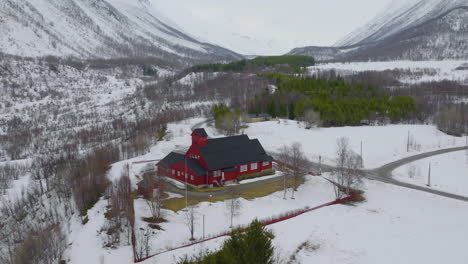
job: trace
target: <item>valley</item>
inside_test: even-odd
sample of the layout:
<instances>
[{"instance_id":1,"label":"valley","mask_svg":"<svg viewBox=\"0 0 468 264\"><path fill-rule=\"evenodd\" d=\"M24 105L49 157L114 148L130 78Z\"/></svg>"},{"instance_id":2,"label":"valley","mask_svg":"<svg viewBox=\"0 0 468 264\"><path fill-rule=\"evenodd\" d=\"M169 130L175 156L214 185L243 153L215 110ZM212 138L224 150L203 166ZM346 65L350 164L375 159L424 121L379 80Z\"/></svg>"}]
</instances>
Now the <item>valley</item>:
<instances>
[{"instance_id":1,"label":"valley","mask_svg":"<svg viewBox=\"0 0 468 264\"><path fill-rule=\"evenodd\" d=\"M0 264L14 264L243 263L261 264L312 263L465 263L468 226L468 107L467 0L393 0L317 3L299 0L295 5L278 1L225 3L208 0L197 3L165 2L157 0L5 0L0 2Z\"/></svg>"}]
</instances>

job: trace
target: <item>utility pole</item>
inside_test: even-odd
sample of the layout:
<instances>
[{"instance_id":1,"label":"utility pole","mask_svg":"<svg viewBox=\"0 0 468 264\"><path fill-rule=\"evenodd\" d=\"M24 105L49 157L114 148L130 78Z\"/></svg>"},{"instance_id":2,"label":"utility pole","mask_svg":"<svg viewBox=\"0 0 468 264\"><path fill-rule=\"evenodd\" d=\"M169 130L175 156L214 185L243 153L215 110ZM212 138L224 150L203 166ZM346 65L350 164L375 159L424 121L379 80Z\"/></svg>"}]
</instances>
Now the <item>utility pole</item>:
<instances>
[{"instance_id":1,"label":"utility pole","mask_svg":"<svg viewBox=\"0 0 468 264\"><path fill-rule=\"evenodd\" d=\"M362 168L363 166L363 142L361 139L360 150L361 164Z\"/></svg>"},{"instance_id":2,"label":"utility pole","mask_svg":"<svg viewBox=\"0 0 468 264\"><path fill-rule=\"evenodd\" d=\"M184 167L185 171L184 175L185 181L185 199L186 207L184 208L188 209L188 195L187 188L188 190L187 179L187 164L186 157L184 157L184 165L185 165Z\"/></svg>"},{"instance_id":3,"label":"utility pole","mask_svg":"<svg viewBox=\"0 0 468 264\"><path fill-rule=\"evenodd\" d=\"M321 164L321 155L319 155L319 175L322 175Z\"/></svg>"},{"instance_id":4,"label":"utility pole","mask_svg":"<svg viewBox=\"0 0 468 264\"><path fill-rule=\"evenodd\" d=\"M202 238L204 241L205 237L205 216L203 213L203 233Z\"/></svg>"},{"instance_id":5,"label":"utility pole","mask_svg":"<svg viewBox=\"0 0 468 264\"><path fill-rule=\"evenodd\" d=\"M130 177L130 163L127 163L127 172L129 179Z\"/></svg>"},{"instance_id":6,"label":"utility pole","mask_svg":"<svg viewBox=\"0 0 468 264\"><path fill-rule=\"evenodd\" d=\"M409 143L410 139L409 141L410 137L410 131L408 131L407 144L407 152L409 152Z\"/></svg>"},{"instance_id":7,"label":"utility pole","mask_svg":"<svg viewBox=\"0 0 468 264\"><path fill-rule=\"evenodd\" d=\"M430 187L431 187L431 163L429 163L428 177L428 181L427 186Z\"/></svg>"},{"instance_id":8,"label":"utility pole","mask_svg":"<svg viewBox=\"0 0 468 264\"><path fill-rule=\"evenodd\" d=\"M283 183L284 187L283 185L284 190L284 194L283 199L286 199L286 190L287 192L286 187L286 172L283 172Z\"/></svg>"}]
</instances>

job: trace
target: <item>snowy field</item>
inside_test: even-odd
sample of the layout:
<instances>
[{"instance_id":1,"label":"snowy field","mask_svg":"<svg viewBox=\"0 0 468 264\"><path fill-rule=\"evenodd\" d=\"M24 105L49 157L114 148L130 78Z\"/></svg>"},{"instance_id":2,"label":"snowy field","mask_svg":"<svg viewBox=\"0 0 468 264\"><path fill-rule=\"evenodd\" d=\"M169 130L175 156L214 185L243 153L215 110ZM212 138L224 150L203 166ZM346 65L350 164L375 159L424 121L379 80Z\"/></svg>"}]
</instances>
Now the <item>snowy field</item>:
<instances>
[{"instance_id":1,"label":"snowy field","mask_svg":"<svg viewBox=\"0 0 468 264\"><path fill-rule=\"evenodd\" d=\"M240 198L242 207L239 216L235 218L233 222L234 226L241 225L247 225L256 218L260 219L278 215L293 210L303 209L306 207L314 207L335 200L333 186L325 180L320 178L311 177L307 179L306 183L300 186L294 200L290 199L291 193L287 192L287 199L283 199L283 191L274 193L266 197L258 198L250 201ZM152 252L155 253L163 251L167 249L189 244L190 233L185 221L185 213L181 211L175 213L168 210L164 210L165 218L169 221L166 223L162 223L161 226L166 231L159 231L153 236L152 243ZM227 211L225 202L221 202L211 203L205 202L199 204L196 209L195 239L199 239L203 237L202 219L205 214L205 238L217 234L230 231L230 217ZM150 217L151 214L147 205L143 199L135 200L136 224L136 229L140 228L146 228L148 224L140 219L143 217ZM161 263L172 263L165 261Z\"/></svg>"},{"instance_id":2,"label":"snowy field","mask_svg":"<svg viewBox=\"0 0 468 264\"><path fill-rule=\"evenodd\" d=\"M461 195L468 196L468 151L460 151L436 156L416 161L396 169L393 173L396 179L401 181L419 185L426 185L428 181L429 164L431 164L431 187L436 189Z\"/></svg>"},{"instance_id":3,"label":"snowy field","mask_svg":"<svg viewBox=\"0 0 468 264\"><path fill-rule=\"evenodd\" d=\"M308 241L318 249L299 251L295 263L357 263L361 264L388 263L464 263L468 257L468 253L465 249L468 239L466 235L468 231L468 204L420 192L375 182L366 182L366 193L367 201L356 206L338 205L319 209L284 222L278 223L267 227L275 233L274 245L285 263L301 243ZM182 256L196 254L207 249L216 249L220 247L225 238L221 238L213 241L162 254L143 263L173 263ZM250 202L243 202L246 208L257 208L255 213L263 211L262 203L271 198L263 198ZM212 214L218 210L218 214L223 214L223 206L207 208L201 205L200 211ZM301 190L307 191L308 195L314 195L307 186ZM294 202L303 202L301 198ZM317 186L313 186L315 192Z\"/></svg>"},{"instance_id":4,"label":"snowy field","mask_svg":"<svg viewBox=\"0 0 468 264\"><path fill-rule=\"evenodd\" d=\"M398 125L353 127L306 129L295 121L281 120L281 122L273 121L249 124L245 132L251 138L258 138L266 150L276 152L284 145L289 145L299 141L307 157L311 160L317 162L320 155L325 163L334 164L334 159L336 155L336 142L338 138L343 137L349 138L350 146L356 153L360 153L361 140L363 145L363 153L364 166L367 168L375 168L404 157L441 148L447 148L465 145L465 138L459 138L447 135L439 131L435 126L427 125ZM411 143L410 152L407 151L408 132L410 132L410 141Z\"/></svg>"},{"instance_id":5,"label":"snowy field","mask_svg":"<svg viewBox=\"0 0 468 264\"><path fill-rule=\"evenodd\" d=\"M340 75L350 75L358 72L369 71L403 70L418 73L423 73L422 75L418 74L415 74L410 77L406 77L399 80L408 83L413 83L435 81L446 80L450 80L468 83L468 70L457 70L457 68L466 65L468 61L448 60L443 61L400 61L378 62L361 62L339 63L333 63L319 64L315 66L309 67L310 73L314 74L321 71L335 69Z\"/></svg>"},{"instance_id":6,"label":"snowy field","mask_svg":"<svg viewBox=\"0 0 468 264\"><path fill-rule=\"evenodd\" d=\"M450 263L461 263L468 255L461 247L468 242L468 238L463 233L468 233L468 204L414 191L367 181L366 202L355 206L334 206L320 209L285 222L270 226L276 235L274 242L283 257L288 258L296 249L298 245L306 241L319 246L318 250L299 252L298 263L391 263L406 263L408 259L428 263L437 263L448 258ZM251 124L245 132L252 138L258 138L267 150L276 151L283 144L300 142L308 157L314 160L321 154L327 162L333 162L336 139L343 136L349 137L352 148L358 153L361 139L364 143L363 154L366 167L376 167L405 156L435 149L464 145L465 139L452 137L439 132L433 126L415 125L394 125L382 127L362 127L324 128L307 130L295 122L282 120L279 125L277 121ZM72 263L130 263L132 259L131 247L126 246L115 249L102 249L104 234L99 233L105 223L104 213L107 202L102 200L89 213L89 222L83 226L77 221L72 227L69 254ZM311 177L300 187L295 200L284 200L282 191L250 201L241 199L243 213L234 219L234 225L247 224L253 219L273 216L291 210L312 207L335 199L331 185L322 179ZM166 139L153 146L148 154L129 160L115 163L107 175L112 180L117 180L128 162L159 159L174 150L185 151L191 143L190 133L193 126L204 121L201 117L167 125L170 132ZM152 240L152 253L159 252L188 242L189 233L183 212L164 211L167 222L160 225L166 231L155 231ZM205 237L229 230L229 221L224 202L198 204L195 237L202 238L202 215L205 215ZM162 254L143 263L174 263L186 254L197 254L202 250L219 248L225 238ZM139 233L148 224L141 219L150 215L149 209L144 200L138 198L135 202L136 220L136 229ZM151 163L131 165L131 181L134 186ZM419 151L413 149L410 153L406 153L407 134L409 130ZM210 137L223 136L210 127L205 127Z\"/></svg>"}]
</instances>

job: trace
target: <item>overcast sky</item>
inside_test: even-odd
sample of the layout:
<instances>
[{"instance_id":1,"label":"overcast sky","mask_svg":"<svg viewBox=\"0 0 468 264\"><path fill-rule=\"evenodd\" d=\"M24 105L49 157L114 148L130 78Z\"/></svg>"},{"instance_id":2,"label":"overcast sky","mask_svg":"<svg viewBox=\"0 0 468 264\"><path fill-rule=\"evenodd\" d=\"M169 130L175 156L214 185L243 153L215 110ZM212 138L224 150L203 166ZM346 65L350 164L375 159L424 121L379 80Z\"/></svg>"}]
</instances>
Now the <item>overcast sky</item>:
<instances>
[{"instance_id":1,"label":"overcast sky","mask_svg":"<svg viewBox=\"0 0 468 264\"><path fill-rule=\"evenodd\" d=\"M291 48L310 45L323 46L332 45L346 35L372 19L388 5L393 0L151 0L158 11L174 22L191 35L212 43L218 44L244 54L255 54L262 55L287 53Z\"/></svg>"}]
</instances>

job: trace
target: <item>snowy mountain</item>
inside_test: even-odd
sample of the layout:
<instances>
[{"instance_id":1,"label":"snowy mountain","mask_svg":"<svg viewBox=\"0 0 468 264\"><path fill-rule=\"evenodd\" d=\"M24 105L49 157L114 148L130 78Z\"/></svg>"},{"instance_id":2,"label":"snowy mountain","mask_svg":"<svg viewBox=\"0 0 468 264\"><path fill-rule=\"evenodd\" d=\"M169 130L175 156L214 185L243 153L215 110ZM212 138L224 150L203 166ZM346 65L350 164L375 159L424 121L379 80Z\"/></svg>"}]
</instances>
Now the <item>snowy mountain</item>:
<instances>
[{"instance_id":1,"label":"snowy mountain","mask_svg":"<svg viewBox=\"0 0 468 264\"><path fill-rule=\"evenodd\" d=\"M347 46L369 44L384 40L391 36L412 28L424 25L447 15L451 12L461 7L468 6L468 0L394 0L386 9L364 26L358 29L337 42L335 46Z\"/></svg>"},{"instance_id":2,"label":"snowy mountain","mask_svg":"<svg viewBox=\"0 0 468 264\"><path fill-rule=\"evenodd\" d=\"M468 17L468 0L426 0L406 1L396 0L383 12L365 26L348 35L336 44L332 51L328 53L328 60L384 60L407 59L411 60L448 59L468 59ZM304 47L290 52L294 54L312 55L316 54L320 57L324 50L316 47Z\"/></svg>"},{"instance_id":3,"label":"snowy mountain","mask_svg":"<svg viewBox=\"0 0 468 264\"><path fill-rule=\"evenodd\" d=\"M60 56L70 56L82 58L105 58L135 56L145 56L170 57L175 54L185 59L210 60L231 60L241 58L238 54L217 46L201 42L180 31L176 26L167 22L147 0L34 0L2 0L0 4L0 51L9 54L32 57L49 55Z\"/></svg>"}]
</instances>

